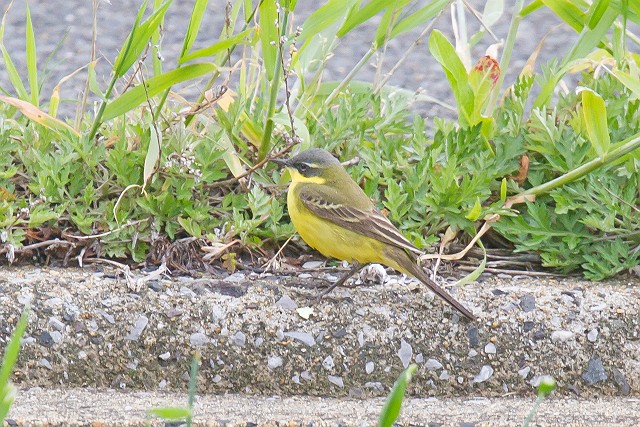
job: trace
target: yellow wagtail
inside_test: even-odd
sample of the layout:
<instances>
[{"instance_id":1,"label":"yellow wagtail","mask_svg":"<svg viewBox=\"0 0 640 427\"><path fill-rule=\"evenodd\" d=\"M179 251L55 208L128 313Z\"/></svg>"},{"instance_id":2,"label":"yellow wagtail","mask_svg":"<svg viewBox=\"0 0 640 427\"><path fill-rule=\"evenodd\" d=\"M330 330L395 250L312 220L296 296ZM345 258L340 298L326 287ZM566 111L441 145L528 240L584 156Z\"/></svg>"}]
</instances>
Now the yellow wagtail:
<instances>
[{"instance_id":1,"label":"yellow wagtail","mask_svg":"<svg viewBox=\"0 0 640 427\"><path fill-rule=\"evenodd\" d=\"M275 162L286 167L290 172L292 181L289 187L287 201L289 214L294 227L307 244L325 256L347 261L355 264L353 269L332 287L328 291L342 284L365 264L379 263L417 278L436 294L472 321L476 318L471 312L428 277L424 270L417 263L417 257L422 252L405 238L397 229L373 204L369 198L351 177L337 159L324 149L309 149L287 160L274 158Z\"/></svg>"}]
</instances>

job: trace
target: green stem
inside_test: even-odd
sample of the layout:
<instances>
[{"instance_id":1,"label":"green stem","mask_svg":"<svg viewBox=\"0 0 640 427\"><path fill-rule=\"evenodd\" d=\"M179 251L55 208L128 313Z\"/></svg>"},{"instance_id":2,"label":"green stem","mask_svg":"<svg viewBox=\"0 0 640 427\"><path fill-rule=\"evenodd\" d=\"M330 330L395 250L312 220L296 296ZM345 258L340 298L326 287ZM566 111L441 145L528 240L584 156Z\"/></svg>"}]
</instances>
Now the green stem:
<instances>
[{"instance_id":1,"label":"green stem","mask_svg":"<svg viewBox=\"0 0 640 427\"><path fill-rule=\"evenodd\" d=\"M485 111L485 114L488 118L492 116L497 104L498 99L500 95L501 89L504 82L505 73L509 65L512 53L515 45L519 24L522 19L520 14L523 8L524 0L517 0L514 9L514 14L512 18L503 53L500 63L500 74L498 82L492 92Z\"/></svg>"},{"instance_id":2,"label":"green stem","mask_svg":"<svg viewBox=\"0 0 640 427\"><path fill-rule=\"evenodd\" d=\"M324 106L328 107L342 91L351 81L357 73L367 62L376 51L378 49L374 44L370 49L355 66L348 74L340 83L331 93L324 102Z\"/></svg>"},{"instance_id":3,"label":"green stem","mask_svg":"<svg viewBox=\"0 0 640 427\"><path fill-rule=\"evenodd\" d=\"M277 97L280 87L282 76L282 66L281 49L276 49L276 55L275 68L271 84L269 98L265 127L258 154L258 161L262 161L270 150L271 146L271 139L274 126L273 115L274 115L277 101ZM286 9L285 10L281 26L280 37L285 33L288 23L288 13ZM281 43L280 39L277 43Z\"/></svg>"},{"instance_id":4,"label":"green stem","mask_svg":"<svg viewBox=\"0 0 640 427\"><path fill-rule=\"evenodd\" d=\"M618 146L603 157L596 158L565 174L545 183L531 188L518 194L522 196L529 195L536 195L545 194L556 188L567 184L577 180L594 170L603 165L612 163L620 158L636 149L640 148L640 134L621 142Z\"/></svg>"},{"instance_id":5,"label":"green stem","mask_svg":"<svg viewBox=\"0 0 640 427\"><path fill-rule=\"evenodd\" d=\"M543 395L538 395L538 396L531 410L527 416L523 423L523 427L528 427L533 417L537 412L540 405L544 399Z\"/></svg>"}]
</instances>

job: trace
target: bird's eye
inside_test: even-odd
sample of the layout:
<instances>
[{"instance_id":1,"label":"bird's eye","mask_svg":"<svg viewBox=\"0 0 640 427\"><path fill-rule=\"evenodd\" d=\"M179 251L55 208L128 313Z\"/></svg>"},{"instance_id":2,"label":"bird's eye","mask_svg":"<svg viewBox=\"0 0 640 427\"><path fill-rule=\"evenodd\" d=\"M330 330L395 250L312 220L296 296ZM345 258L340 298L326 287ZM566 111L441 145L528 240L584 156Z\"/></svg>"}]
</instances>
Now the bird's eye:
<instances>
[{"instance_id":1,"label":"bird's eye","mask_svg":"<svg viewBox=\"0 0 640 427\"><path fill-rule=\"evenodd\" d=\"M309 165L305 163L302 163L298 165L298 169L300 173L304 173L303 174L309 170Z\"/></svg>"}]
</instances>

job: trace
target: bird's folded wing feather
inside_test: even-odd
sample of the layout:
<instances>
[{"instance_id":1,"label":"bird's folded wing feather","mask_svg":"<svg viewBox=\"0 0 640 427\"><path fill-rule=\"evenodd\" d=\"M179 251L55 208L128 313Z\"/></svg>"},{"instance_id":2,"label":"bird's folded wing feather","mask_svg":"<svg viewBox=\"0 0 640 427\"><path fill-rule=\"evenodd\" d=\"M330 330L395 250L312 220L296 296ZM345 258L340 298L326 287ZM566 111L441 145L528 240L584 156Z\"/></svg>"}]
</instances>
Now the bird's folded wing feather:
<instances>
[{"instance_id":1,"label":"bird's folded wing feather","mask_svg":"<svg viewBox=\"0 0 640 427\"><path fill-rule=\"evenodd\" d=\"M370 209L361 209L349 206L346 204L329 202L318 194L312 194L307 191L300 191L300 197L301 201L305 207L318 216L336 224L349 230L388 244L404 249L416 254L421 254L422 252L406 239L388 219L378 210L374 206Z\"/></svg>"}]
</instances>

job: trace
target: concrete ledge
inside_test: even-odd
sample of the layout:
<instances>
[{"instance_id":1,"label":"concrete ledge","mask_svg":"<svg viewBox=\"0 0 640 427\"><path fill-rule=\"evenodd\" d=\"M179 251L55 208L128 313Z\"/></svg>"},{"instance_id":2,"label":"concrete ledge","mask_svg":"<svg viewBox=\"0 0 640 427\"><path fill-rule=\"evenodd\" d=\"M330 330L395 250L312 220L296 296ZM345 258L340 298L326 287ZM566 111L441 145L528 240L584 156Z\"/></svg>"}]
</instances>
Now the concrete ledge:
<instances>
[{"instance_id":1,"label":"concrete ledge","mask_svg":"<svg viewBox=\"0 0 640 427\"><path fill-rule=\"evenodd\" d=\"M302 426L309 427L332 426L374 426L384 402L382 398L364 399L301 397L268 397L229 395L217 396L207 395L197 397L194 422L196 426L222 427L249 426ZM144 427L147 409L165 406L185 406L186 394L147 392L125 392L78 389L31 389L19 391L16 404L9 414L10 422L22 426L137 426ZM505 397L501 398L482 398L408 399L404 402L398 426L508 426L521 425L532 407L534 399ZM592 400L569 398L551 398L543 402L532 424L538 426L631 426L640 424L640 398L607 398ZM157 420L152 425L164 426L169 425Z\"/></svg>"},{"instance_id":2,"label":"concrete ledge","mask_svg":"<svg viewBox=\"0 0 640 427\"><path fill-rule=\"evenodd\" d=\"M0 343L5 341L26 301L31 300L33 309L14 381L24 387L90 387L135 390L186 390L190 360L196 348L203 354L199 386L200 392L323 396L364 398L385 395L406 364L415 362L420 366L409 390L414 396L499 396L510 394L532 397L537 378L548 373L557 379L560 396L640 395L640 282L622 282L602 284L571 280L489 277L455 291L456 296L475 311L479 318L475 324L464 321L417 283L402 284L392 277L385 285L337 290L332 299L321 302L307 321L299 315L295 306L305 306L317 290L286 285L282 279L249 277L239 274L223 279L160 278L146 281L140 272L128 282L111 270L13 268L3 268L0 278ZM131 283L143 286L137 293L130 289ZM289 279L298 284L318 279Z\"/></svg>"}]
</instances>

